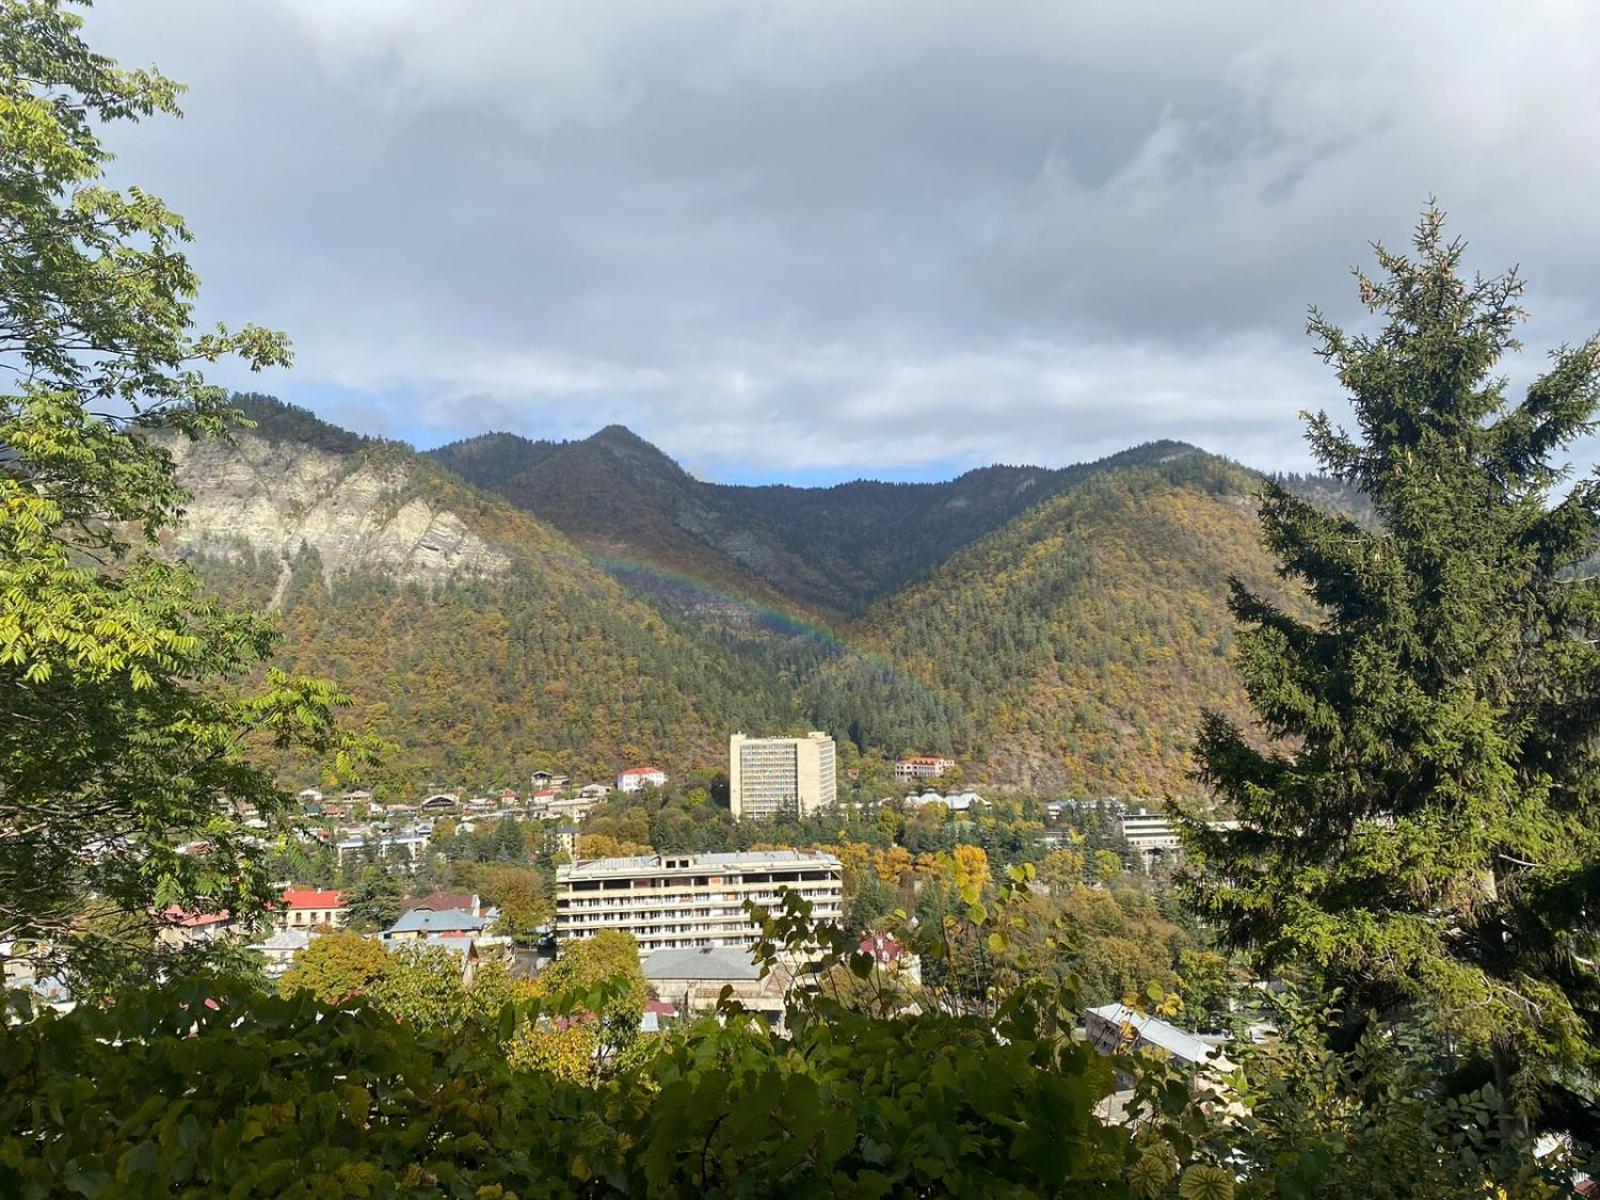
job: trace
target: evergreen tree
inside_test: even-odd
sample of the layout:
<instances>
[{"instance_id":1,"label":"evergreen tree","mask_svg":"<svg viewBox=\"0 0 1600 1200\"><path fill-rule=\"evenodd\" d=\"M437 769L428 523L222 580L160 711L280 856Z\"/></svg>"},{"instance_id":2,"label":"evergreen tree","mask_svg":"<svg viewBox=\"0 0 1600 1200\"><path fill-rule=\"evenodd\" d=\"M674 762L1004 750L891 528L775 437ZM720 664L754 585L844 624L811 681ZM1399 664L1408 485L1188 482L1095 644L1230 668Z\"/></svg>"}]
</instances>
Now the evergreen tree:
<instances>
[{"instance_id":1,"label":"evergreen tree","mask_svg":"<svg viewBox=\"0 0 1600 1200\"><path fill-rule=\"evenodd\" d=\"M1509 402L1495 364L1514 348L1522 284L1515 273L1467 281L1460 273L1463 244L1444 238L1442 213L1430 206L1416 229L1414 257L1375 247L1382 278L1358 277L1362 301L1385 322L1374 335L1348 334L1312 310L1309 328L1352 400L1360 434L1350 436L1322 414L1309 418L1309 441L1322 465L1372 498L1374 525L1324 511L1270 483L1264 488L1261 521L1285 579L1302 582L1319 611L1309 621L1234 582L1232 608L1240 625L1238 662L1260 721L1277 744L1262 750L1233 722L1208 714L1198 743L1199 776L1232 806L1242 825L1230 833L1186 821L1191 850L1190 892L1232 946L1252 948L1266 964L1312 963L1342 985L1361 1012L1417 1011L1496 1066L1508 1127L1593 1063L1599 1030L1594 895L1600 876L1600 797L1595 734L1600 731L1600 580L1575 573L1600 529L1600 483L1587 478L1557 498L1565 470L1551 459L1590 427L1600 394L1599 342L1561 349L1519 402Z\"/></svg>"},{"instance_id":2,"label":"evergreen tree","mask_svg":"<svg viewBox=\"0 0 1600 1200\"><path fill-rule=\"evenodd\" d=\"M854 895L847 904L843 923L846 930L858 937L869 933L895 908L895 892L874 873L869 870L860 881Z\"/></svg>"},{"instance_id":3,"label":"evergreen tree","mask_svg":"<svg viewBox=\"0 0 1600 1200\"><path fill-rule=\"evenodd\" d=\"M405 910L400 884L389 871L380 866L373 865L363 868L346 898L348 926L355 930L385 929L394 923Z\"/></svg>"}]
</instances>

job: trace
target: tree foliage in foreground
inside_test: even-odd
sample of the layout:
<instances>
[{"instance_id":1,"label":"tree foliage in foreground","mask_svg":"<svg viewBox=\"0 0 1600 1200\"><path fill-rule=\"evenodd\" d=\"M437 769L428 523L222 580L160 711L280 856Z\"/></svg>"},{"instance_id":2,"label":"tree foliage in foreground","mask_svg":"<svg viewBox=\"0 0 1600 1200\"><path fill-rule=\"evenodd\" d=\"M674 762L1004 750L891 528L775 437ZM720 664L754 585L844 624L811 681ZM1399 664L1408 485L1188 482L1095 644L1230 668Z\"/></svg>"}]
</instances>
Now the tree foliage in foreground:
<instances>
[{"instance_id":1,"label":"tree foliage in foreground","mask_svg":"<svg viewBox=\"0 0 1600 1200\"><path fill-rule=\"evenodd\" d=\"M266 671L264 688L246 692L241 681L265 662L276 637L263 615L224 609L200 593L189 570L146 553L185 502L167 453L148 439L156 429L193 437L221 435L229 412L220 391L206 385L198 366L234 355L254 369L288 361L283 337L258 328L194 334L190 314L197 281L181 250L189 234L178 217L145 191L108 189L96 124L176 112L177 86L153 72L121 70L79 40L79 19L48 0L3 0L0 11L0 362L8 369L0 403L0 936L12 958L94 979L148 965L162 944L153 925L167 908L258 913L272 894L267 873L234 806L273 816L286 799L245 754L252 741L345 753L332 716L344 697L331 685Z\"/></svg>"},{"instance_id":2,"label":"tree foliage in foreground","mask_svg":"<svg viewBox=\"0 0 1600 1200\"><path fill-rule=\"evenodd\" d=\"M1239 661L1256 713L1279 745L1259 750L1235 724L1211 715L1198 745L1202 778L1235 809L1242 826L1235 832L1189 831L1202 870L1192 895L1233 945L1256 949L1266 963L1309 962L1344 984L1357 1012L1419 1006L1444 1036L1492 1059L1510 1120L1549 1099L1591 1104L1600 1024L1596 890L1600 875L1600 578L1574 572L1600 534L1600 480L1583 478L1562 496L1557 454L1592 427L1600 392L1600 341L1560 349L1518 402L1509 401L1496 364L1513 349L1522 286L1515 274L1469 281L1461 276L1462 244L1444 238L1442 213L1430 208L1416 230L1414 256L1376 249L1382 278L1359 277L1362 299L1384 322L1374 334L1353 336L1314 314L1310 327L1352 401L1360 434L1347 435L1322 414L1310 420L1310 443L1323 466L1370 497L1376 524L1358 524L1268 485L1261 521L1286 577L1303 583L1322 611L1302 621L1235 583Z\"/></svg>"},{"instance_id":3,"label":"tree foliage in foreground","mask_svg":"<svg viewBox=\"0 0 1600 1200\"><path fill-rule=\"evenodd\" d=\"M600 1071L575 1069L593 1045L569 1025L531 1051L517 1029L552 1013L495 978L451 1012L401 997L323 1005L308 993L271 997L213 980L121 995L110 1003L0 1026L0 1195L307 1197L904 1196L1101 1197L1116 1200L1498 1197L1537 1200L1562 1196L1563 1157L1537 1164L1524 1144L1502 1140L1490 1093L1450 1098L1394 1044L1377 1039L1354 1058L1328 1049L1315 1015L1285 1010L1282 1038L1266 1052L1243 1047L1226 1079L1232 1108L1159 1055L1100 1056L1072 1033L1078 1014L1071 987L1032 981L995 992L986 1008L962 1016L937 1003L912 1016L884 1016L827 990L797 996L781 1035L726 1001L718 1016L647 1039ZM873 970L841 932L811 925L807 903L795 899L765 927L783 942L763 947L769 957L800 944L822 944L825 976L846 972L870 988ZM1009 940L1013 929L1006 906L956 919L960 938ZM1128 1120L1102 1110L1121 1073L1136 1081Z\"/></svg>"}]
</instances>

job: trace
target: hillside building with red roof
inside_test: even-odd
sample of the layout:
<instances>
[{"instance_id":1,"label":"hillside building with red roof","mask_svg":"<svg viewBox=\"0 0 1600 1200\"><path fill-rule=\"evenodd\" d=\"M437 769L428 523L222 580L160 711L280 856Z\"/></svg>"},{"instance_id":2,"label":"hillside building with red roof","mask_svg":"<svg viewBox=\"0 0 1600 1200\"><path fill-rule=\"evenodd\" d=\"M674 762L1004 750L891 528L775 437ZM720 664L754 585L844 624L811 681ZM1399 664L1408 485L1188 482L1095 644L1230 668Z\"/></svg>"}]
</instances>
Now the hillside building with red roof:
<instances>
[{"instance_id":1,"label":"hillside building with red roof","mask_svg":"<svg viewBox=\"0 0 1600 1200\"><path fill-rule=\"evenodd\" d=\"M347 912L347 905L343 894L336 890L290 889L283 893L283 907L276 913L276 923L280 929L311 929L316 927L337 928L343 926Z\"/></svg>"}]
</instances>

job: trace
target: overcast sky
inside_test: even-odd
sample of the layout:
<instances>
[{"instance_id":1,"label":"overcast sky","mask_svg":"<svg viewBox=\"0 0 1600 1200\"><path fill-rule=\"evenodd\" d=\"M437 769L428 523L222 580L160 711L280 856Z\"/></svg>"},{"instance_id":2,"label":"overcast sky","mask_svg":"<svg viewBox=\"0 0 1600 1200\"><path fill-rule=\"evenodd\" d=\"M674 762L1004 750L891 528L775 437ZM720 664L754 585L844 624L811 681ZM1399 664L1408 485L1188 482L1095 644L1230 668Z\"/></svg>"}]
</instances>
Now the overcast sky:
<instances>
[{"instance_id":1,"label":"overcast sky","mask_svg":"<svg viewBox=\"0 0 1600 1200\"><path fill-rule=\"evenodd\" d=\"M1158 437L1182 438L1261 467L1305 468L1298 410L1339 405L1336 386L1302 334L1307 304L1358 320L1349 273L1373 238L1402 244L1429 194L1437 195L1486 273L1519 261L1530 282L1525 378L1547 346L1600 328L1600 7L1584 3L1234 4L956 0L104 0L88 16L91 39L130 66L154 63L189 86L186 118L117 131L118 175L154 190L191 221L207 319L260 320L292 335L298 364L256 382L343 425L428 446L497 427L537 437L580 437L611 421L627 424L707 479L933 478L992 461L1066 464Z\"/></svg>"}]
</instances>

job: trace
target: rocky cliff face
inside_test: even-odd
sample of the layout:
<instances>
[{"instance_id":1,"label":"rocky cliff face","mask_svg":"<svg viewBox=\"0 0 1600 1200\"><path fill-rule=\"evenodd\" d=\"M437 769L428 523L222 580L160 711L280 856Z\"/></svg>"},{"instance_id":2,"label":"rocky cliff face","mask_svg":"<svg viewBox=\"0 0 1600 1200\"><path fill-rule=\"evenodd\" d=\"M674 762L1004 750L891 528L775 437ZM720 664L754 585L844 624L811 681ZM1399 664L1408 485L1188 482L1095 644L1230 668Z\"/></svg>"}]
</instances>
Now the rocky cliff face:
<instances>
[{"instance_id":1,"label":"rocky cliff face","mask_svg":"<svg viewBox=\"0 0 1600 1200\"><path fill-rule=\"evenodd\" d=\"M409 489L417 469L414 463L372 455L344 456L301 444L273 441L247 432L238 434L236 445L181 441L169 446L178 465L178 478L194 495L173 544L179 554L233 554L243 541L258 551L282 556L288 562L304 544L320 553L328 584L351 574L384 574L404 582L430 584L461 574L496 575L508 568L511 560L469 529L457 513L439 507Z\"/></svg>"}]
</instances>

